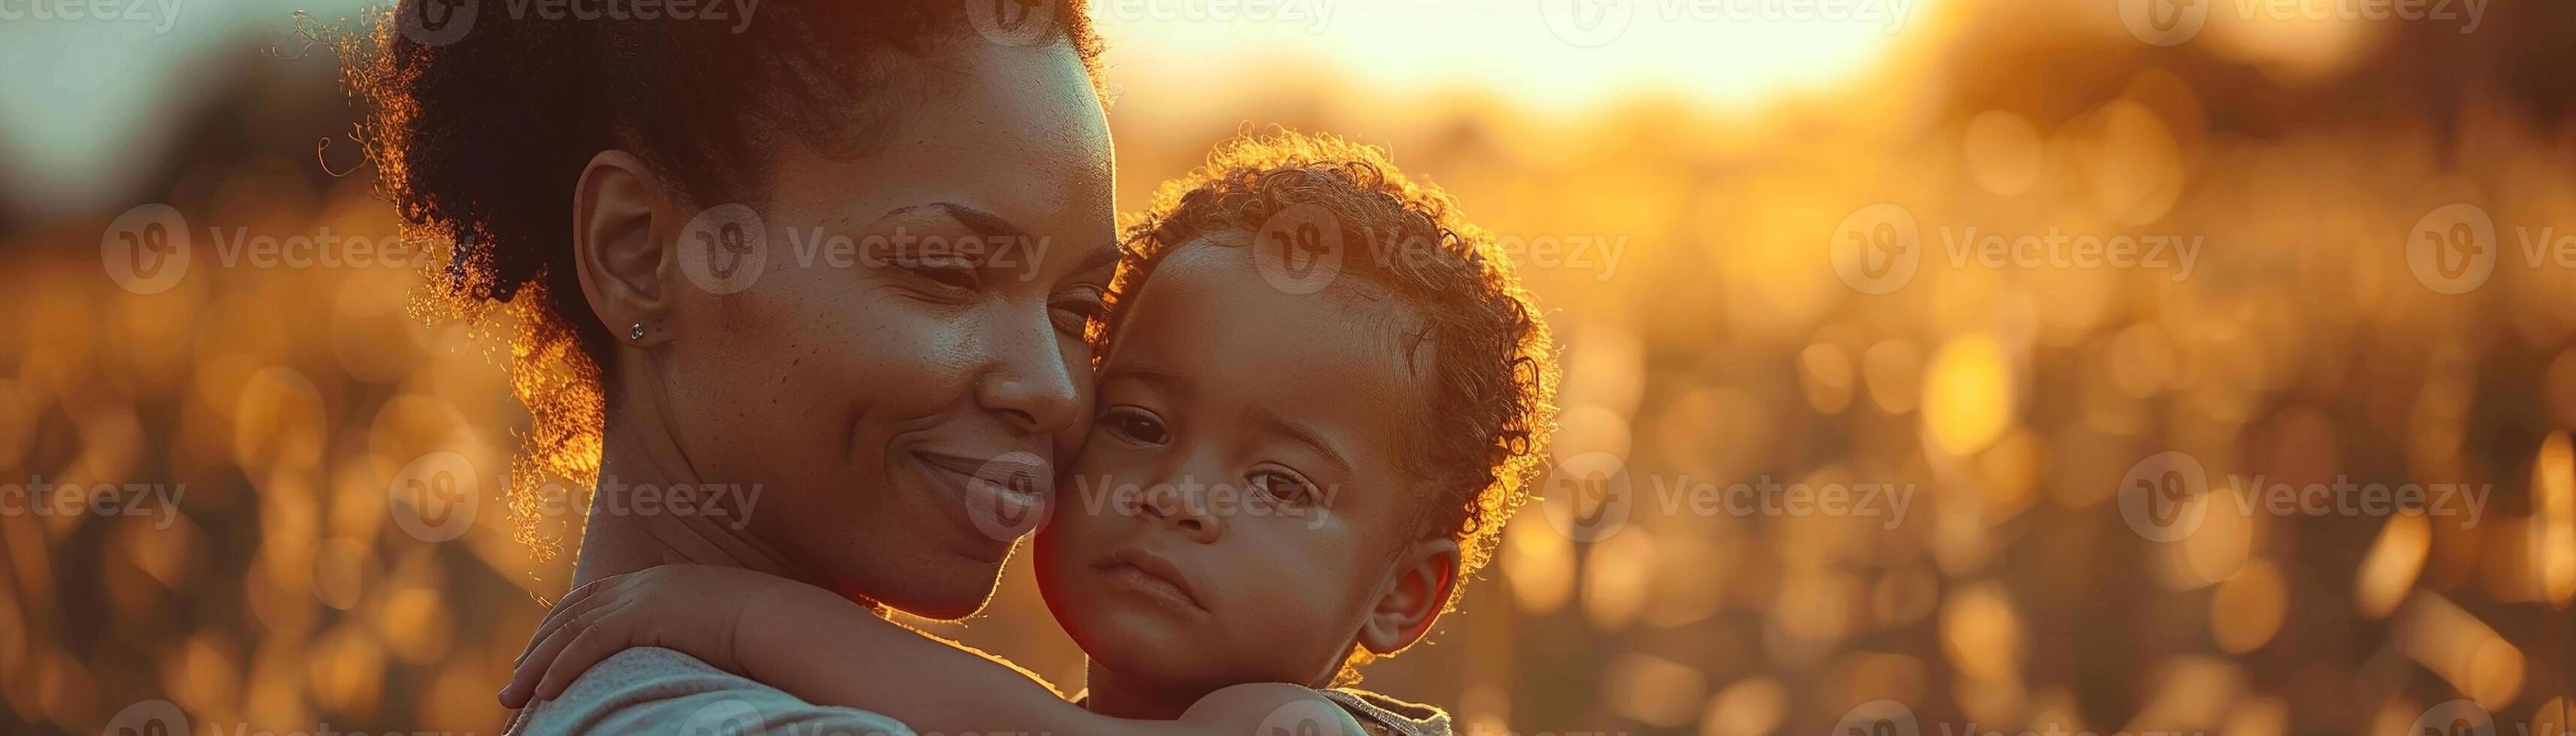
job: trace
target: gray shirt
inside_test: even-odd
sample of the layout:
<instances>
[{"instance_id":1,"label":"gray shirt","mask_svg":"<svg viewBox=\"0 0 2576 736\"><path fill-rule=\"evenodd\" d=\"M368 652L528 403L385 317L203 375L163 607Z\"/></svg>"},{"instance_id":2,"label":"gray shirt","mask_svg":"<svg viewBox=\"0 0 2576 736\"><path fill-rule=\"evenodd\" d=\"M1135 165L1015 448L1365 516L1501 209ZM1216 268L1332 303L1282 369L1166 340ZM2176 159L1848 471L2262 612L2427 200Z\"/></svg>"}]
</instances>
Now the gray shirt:
<instances>
[{"instance_id":1,"label":"gray shirt","mask_svg":"<svg viewBox=\"0 0 2576 736\"><path fill-rule=\"evenodd\" d=\"M667 734L673 736L914 736L914 732L890 717L851 708L815 705L758 682L726 672L676 651L662 648L629 648L600 662L572 682L558 699L529 705L511 718L508 733L547 736L558 734Z\"/></svg>"}]
</instances>

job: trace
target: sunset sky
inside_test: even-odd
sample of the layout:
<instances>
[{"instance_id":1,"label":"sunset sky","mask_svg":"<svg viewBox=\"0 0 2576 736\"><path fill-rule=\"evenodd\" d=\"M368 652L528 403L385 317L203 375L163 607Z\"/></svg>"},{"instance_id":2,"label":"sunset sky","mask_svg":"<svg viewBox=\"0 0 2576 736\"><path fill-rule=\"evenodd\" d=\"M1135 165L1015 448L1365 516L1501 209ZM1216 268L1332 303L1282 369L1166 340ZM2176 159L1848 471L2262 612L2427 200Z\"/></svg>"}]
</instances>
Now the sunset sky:
<instances>
[{"instance_id":1,"label":"sunset sky","mask_svg":"<svg viewBox=\"0 0 2576 736\"><path fill-rule=\"evenodd\" d=\"M1538 118L1579 113L1608 100L1652 95L1714 108L1753 108L1794 90L1831 86L1868 69L1904 38L1927 31L1940 0L1837 0L1821 3L1744 0L1288 0L1240 3L1211 0L1094 0L1092 13L1110 45L1111 80L1122 86L1241 84L1262 78L1246 70L1294 70L1381 94L1403 95L1433 90L1475 91L1513 102ZM233 48L285 44L283 57L296 51L276 31L299 9L324 18L350 15L374 4L365 0L167 0L140 7L137 19L0 23L0 130L0 202L32 212L60 214L109 204L167 144L176 112L201 103L215 85L204 75L236 73L235 67L203 63Z\"/></svg>"}]
</instances>

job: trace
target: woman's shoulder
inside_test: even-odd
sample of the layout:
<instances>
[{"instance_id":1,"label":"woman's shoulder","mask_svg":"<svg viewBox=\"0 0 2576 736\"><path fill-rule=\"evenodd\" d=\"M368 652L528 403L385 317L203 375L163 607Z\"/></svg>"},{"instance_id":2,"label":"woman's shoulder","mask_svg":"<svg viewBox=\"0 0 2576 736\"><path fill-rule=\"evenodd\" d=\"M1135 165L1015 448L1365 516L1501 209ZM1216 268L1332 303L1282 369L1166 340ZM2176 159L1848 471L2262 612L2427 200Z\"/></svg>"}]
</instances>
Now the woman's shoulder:
<instances>
[{"instance_id":1,"label":"woman's shoulder","mask_svg":"<svg viewBox=\"0 0 2576 736\"><path fill-rule=\"evenodd\" d=\"M651 647L630 648L603 660L577 678L554 700L534 703L512 716L509 734L661 734L797 732L838 733L854 736L912 736L912 731L889 717L850 708L814 705L756 681L727 672L675 650Z\"/></svg>"}]
</instances>

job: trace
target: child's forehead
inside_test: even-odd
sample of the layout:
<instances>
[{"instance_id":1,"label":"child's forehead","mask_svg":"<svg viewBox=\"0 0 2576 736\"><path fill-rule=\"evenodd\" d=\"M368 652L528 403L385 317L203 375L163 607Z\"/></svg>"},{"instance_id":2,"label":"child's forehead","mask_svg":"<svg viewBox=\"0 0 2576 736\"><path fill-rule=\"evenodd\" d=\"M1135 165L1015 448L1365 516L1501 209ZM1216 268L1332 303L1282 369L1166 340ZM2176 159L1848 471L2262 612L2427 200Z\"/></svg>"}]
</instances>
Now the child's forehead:
<instances>
[{"instance_id":1,"label":"child's forehead","mask_svg":"<svg viewBox=\"0 0 2576 736\"><path fill-rule=\"evenodd\" d=\"M1377 423L1386 424L1388 411L1417 412L1423 401L1417 366L1419 315L1406 305L1374 289L1328 288L1311 293L1290 293L1262 278L1247 247L1195 243L1173 250L1144 281L1103 365L1105 380L1140 371L1166 374L1206 390L1223 388L1241 395L1287 403L1286 410L1336 405L1353 398L1375 402Z\"/></svg>"},{"instance_id":2,"label":"child's forehead","mask_svg":"<svg viewBox=\"0 0 2576 736\"><path fill-rule=\"evenodd\" d=\"M1113 361L1120 348L1185 334L1195 339L1231 343L1252 342L1297 346L1301 352L1398 358L1398 375L1412 375L1428 355L1414 355L1426 347L1412 337L1420 334L1425 321L1419 310L1380 286L1347 273L1313 289L1301 284L1283 288L1272 264L1256 256L1257 245L1205 236L1170 251L1142 282L1119 337L1111 344Z\"/></svg>"},{"instance_id":3,"label":"child's forehead","mask_svg":"<svg viewBox=\"0 0 2576 736\"><path fill-rule=\"evenodd\" d=\"M1187 293L1183 300L1202 303L1232 298L1279 311L1339 311L1346 316L1381 323L1393 331L1412 330L1422 320L1418 308L1369 278L1346 260L1370 256L1346 252L1327 256L1282 255L1280 246L1253 242L1250 232L1223 230L1202 235L1170 250L1142 281L1141 292L1166 291Z\"/></svg>"}]
</instances>

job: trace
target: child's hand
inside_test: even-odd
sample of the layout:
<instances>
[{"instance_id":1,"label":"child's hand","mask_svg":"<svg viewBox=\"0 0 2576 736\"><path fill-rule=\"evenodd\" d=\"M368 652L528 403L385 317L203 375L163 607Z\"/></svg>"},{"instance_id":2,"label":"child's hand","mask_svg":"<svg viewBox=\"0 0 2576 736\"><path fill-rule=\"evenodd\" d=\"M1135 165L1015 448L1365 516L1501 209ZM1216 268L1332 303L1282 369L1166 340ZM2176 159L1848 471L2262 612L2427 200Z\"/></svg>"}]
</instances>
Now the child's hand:
<instances>
[{"instance_id":1,"label":"child's hand","mask_svg":"<svg viewBox=\"0 0 2576 736\"><path fill-rule=\"evenodd\" d=\"M511 683L498 694L502 705L513 709L559 696L572 680L598 662L628 647L653 646L675 649L723 670L742 672L734 647L744 613L765 598L775 598L806 586L790 580L739 568L697 565L668 565L596 580L571 592L545 616L529 648L516 662Z\"/></svg>"}]
</instances>

